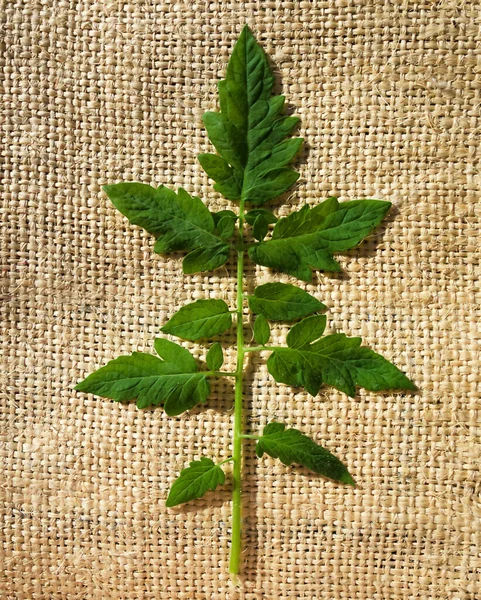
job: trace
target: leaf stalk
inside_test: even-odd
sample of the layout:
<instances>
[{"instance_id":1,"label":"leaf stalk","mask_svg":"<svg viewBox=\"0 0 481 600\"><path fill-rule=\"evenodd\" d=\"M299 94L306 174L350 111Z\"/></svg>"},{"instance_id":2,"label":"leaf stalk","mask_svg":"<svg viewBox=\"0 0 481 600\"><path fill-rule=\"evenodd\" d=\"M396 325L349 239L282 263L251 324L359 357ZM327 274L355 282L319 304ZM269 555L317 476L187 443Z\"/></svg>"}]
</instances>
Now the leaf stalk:
<instances>
[{"instance_id":1,"label":"leaf stalk","mask_svg":"<svg viewBox=\"0 0 481 600\"><path fill-rule=\"evenodd\" d=\"M230 564L229 569L235 583L237 583L237 575L240 569L242 526L242 502L241 498L242 478L242 456L243 412L243 382L244 360L244 333L243 310L244 299L243 288L244 266L244 238L243 234L244 216L244 202L241 198L239 208L237 259L237 300L236 304L237 316L237 356L235 390L233 437L233 464L232 523Z\"/></svg>"}]
</instances>

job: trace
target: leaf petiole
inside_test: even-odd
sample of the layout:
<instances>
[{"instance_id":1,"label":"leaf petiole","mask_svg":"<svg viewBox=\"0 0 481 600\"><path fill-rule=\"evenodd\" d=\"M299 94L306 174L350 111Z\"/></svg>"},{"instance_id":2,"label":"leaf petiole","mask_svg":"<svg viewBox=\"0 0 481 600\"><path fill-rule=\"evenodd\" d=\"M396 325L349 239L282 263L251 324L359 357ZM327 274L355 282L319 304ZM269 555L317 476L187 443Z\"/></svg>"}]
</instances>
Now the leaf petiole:
<instances>
[{"instance_id":1,"label":"leaf petiole","mask_svg":"<svg viewBox=\"0 0 481 600\"><path fill-rule=\"evenodd\" d=\"M244 272L244 238L243 234L244 216L244 202L242 197L239 203L238 232L237 269L237 297L236 301L237 317L236 329L237 333L237 348L236 377L234 397L233 451L234 462L232 476L233 481L232 502L232 517L231 552L229 570L233 579L237 582L237 574L239 573L241 556L242 522L242 501L241 497L242 475L242 453L243 411L243 381L244 359L244 327L243 316L244 290L243 286Z\"/></svg>"}]
</instances>

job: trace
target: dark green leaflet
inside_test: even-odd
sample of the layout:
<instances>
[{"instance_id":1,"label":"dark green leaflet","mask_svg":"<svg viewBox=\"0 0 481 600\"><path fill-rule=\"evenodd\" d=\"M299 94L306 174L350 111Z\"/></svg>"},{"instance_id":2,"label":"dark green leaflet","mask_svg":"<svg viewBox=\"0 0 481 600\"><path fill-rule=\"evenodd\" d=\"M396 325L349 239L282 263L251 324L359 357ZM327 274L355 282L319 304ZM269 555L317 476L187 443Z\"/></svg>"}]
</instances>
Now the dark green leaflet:
<instances>
[{"instance_id":1,"label":"dark green leaflet","mask_svg":"<svg viewBox=\"0 0 481 600\"><path fill-rule=\"evenodd\" d=\"M285 97L281 96L271 97L274 79L264 52L257 43L249 28L245 26L234 48L227 69L226 78L219 83L220 112L206 112L203 119L210 140L219 154L201 154L198 158L206 173L217 182L214 188L229 199L246 201L256 204L262 204L283 193L297 181L299 174L287 166L297 154L302 143L302 138L285 139L299 122L298 118L282 115Z\"/></svg>"},{"instance_id":2,"label":"dark green leaflet","mask_svg":"<svg viewBox=\"0 0 481 600\"><path fill-rule=\"evenodd\" d=\"M304 319L292 327L291 328L287 336L287 345L291 348L300 348L319 338L325 330L327 320L325 315L314 315Z\"/></svg>"},{"instance_id":3,"label":"dark green leaflet","mask_svg":"<svg viewBox=\"0 0 481 600\"><path fill-rule=\"evenodd\" d=\"M233 236L235 232L235 224L238 218L234 212L230 210L223 210L216 213L212 213L216 228L216 233L224 240L226 240Z\"/></svg>"},{"instance_id":4,"label":"dark green leaflet","mask_svg":"<svg viewBox=\"0 0 481 600\"><path fill-rule=\"evenodd\" d=\"M284 423L272 422L265 426L262 435L256 444L256 453L260 458L265 453L274 458L279 458L283 464L289 466L293 463L300 464L321 475L346 484L355 485L354 481L343 463L331 453L294 428L287 429Z\"/></svg>"},{"instance_id":5,"label":"dark green leaflet","mask_svg":"<svg viewBox=\"0 0 481 600\"><path fill-rule=\"evenodd\" d=\"M245 221L249 224L253 226L258 217L262 217L268 224L273 224L277 222L278 218L271 212L265 209L259 208L251 210L245 214Z\"/></svg>"},{"instance_id":6,"label":"dark green leaflet","mask_svg":"<svg viewBox=\"0 0 481 600\"><path fill-rule=\"evenodd\" d=\"M172 486L166 502L166 507L173 507L194 499L200 498L209 490L215 490L218 485L224 484L225 480L225 475L222 469L218 466L209 458L203 457L198 461L194 461L190 462L190 466L182 470L179 477L175 481Z\"/></svg>"},{"instance_id":7,"label":"dark green leaflet","mask_svg":"<svg viewBox=\"0 0 481 600\"><path fill-rule=\"evenodd\" d=\"M270 320L279 321L291 321L318 311L324 311L326 308L321 302L305 291L294 285L277 282L278 283L267 283L259 286L255 289L254 294L248 298L249 307L255 314L262 315Z\"/></svg>"},{"instance_id":8,"label":"dark green leaflet","mask_svg":"<svg viewBox=\"0 0 481 600\"><path fill-rule=\"evenodd\" d=\"M213 216L199 198L191 196L181 188L178 194L164 186L156 188L140 183L120 183L112 185L104 186L104 190L118 210L127 217L132 224L142 227L157 238L154 249L157 253L165 253L182 250L189 251L183 264L185 274L215 269L226 263L231 248L222 238L215 233L216 227Z\"/></svg>"},{"instance_id":9,"label":"dark green leaflet","mask_svg":"<svg viewBox=\"0 0 481 600\"><path fill-rule=\"evenodd\" d=\"M209 385L204 374L197 372L197 363L187 350L167 340L156 339L155 348L162 359L146 353L135 352L130 355L117 358L90 375L76 386L76 390L89 393L119 401L137 400L137 407L142 408L153 405L164 404L164 411L171 416L176 416L200 403L204 403L209 393Z\"/></svg>"},{"instance_id":10,"label":"dark green leaflet","mask_svg":"<svg viewBox=\"0 0 481 600\"><path fill-rule=\"evenodd\" d=\"M391 206L389 202L366 200L338 203L336 199L332 198L313 208L306 205L299 211L279 220L275 225L271 239L252 246L249 250L249 256L256 263L294 276L309 283L312 277L312 270L339 271L340 267L333 257L333 253L340 253L356 246L380 223Z\"/></svg>"},{"instance_id":11,"label":"dark green leaflet","mask_svg":"<svg viewBox=\"0 0 481 600\"><path fill-rule=\"evenodd\" d=\"M228 306L223 300L217 299L196 300L198 301L186 305L177 311L161 329L162 332L169 334L174 335L183 339L194 341L203 338L209 338L221 334L232 326L232 318Z\"/></svg>"},{"instance_id":12,"label":"dark green leaflet","mask_svg":"<svg viewBox=\"0 0 481 600\"><path fill-rule=\"evenodd\" d=\"M313 396L317 395L323 383L330 385L352 397L356 396L356 386L361 386L368 390L377 391L391 389L416 389L411 381L396 367L380 355L365 347L361 347L361 338L349 338L343 334L334 334L320 338L317 342L304 344L301 348L294 347L277 349L268 357L267 368L276 381L293 386L302 386Z\"/></svg>"}]
</instances>

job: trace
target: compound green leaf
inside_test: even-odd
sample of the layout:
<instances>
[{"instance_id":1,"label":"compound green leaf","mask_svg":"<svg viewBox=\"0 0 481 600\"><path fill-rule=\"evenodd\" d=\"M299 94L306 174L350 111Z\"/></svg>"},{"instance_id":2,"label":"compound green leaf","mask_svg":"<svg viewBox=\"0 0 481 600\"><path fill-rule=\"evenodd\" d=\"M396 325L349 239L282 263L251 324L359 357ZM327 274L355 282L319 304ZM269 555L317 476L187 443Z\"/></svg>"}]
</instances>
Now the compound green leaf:
<instances>
[{"instance_id":1,"label":"compound green leaf","mask_svg":"<svg viewBox=\"0 0 481 600\"><path fill-rule=\"evenodd\" d=\"M209 385L205 375L196 371L197 367L187 356L188 351L167 340L159 340L155 342L156 351L166 360L161 359L149 354L137 352L113 360L90 375L76 386L77 391L94 394L121 402L136 399L138 408L163 404L165 412L170 416L176 416L200 403L204 403L209 393Z\"/></svg>"},{"instance_id":2,"label":"compound green leaf","mask_svg":"<svg viewBox=\"0 0 481 600\"><path fill-rule=\"evenodd\" d=\"M177 251L186 251L191 252L184 258L184 272L189 273L216 269L224 264L228 259L230 248L215 232L215 223L212 215L199 198L190 196L185 190L181 189L176 193L162 185L156 189L146 184L132 182L104 186L103 189L116 207L132 224L140 226L157 237L154 249L156 253L165 253Z\"/></svg>"},{"instance_id":3,"label":"compound green leaf","mask_svg":"<svg viewBox=\"0 0 481 600\"><path fill-rule=\"evenodd\" d=\"M285 99L281 96L271 97L274 80L268 61L263 50L257 43L249 28L245 26L234 48L227 68L226 79L219 83L220 113L208 112L204 114L203 119L210 140L219 154L200 154L199 160L206 173L216 182L215 189L230 199L262 204L283 193L296 182L300 174L287 167L299 151L303 139L285 139L292 131L298 122L297 118L282 115Z\"/></svg>"},{"instance_id":4,"label":"compound green leaf","mask_svg":"<svg viewBox=\"0 0 481 600\"><path fill-rule=\"evenodd\" d=\"M254 290L254 295L248 297L249 308L256 314L261 315L270 320L285 321L291 321L306 316L315 312L325 310L325 306L313 296L298 287L291 284L277 283L267 283L259 286Z\"/></svg>"},{"instance_id":5,"label":"compound green leaf","mask_svg":"<svg viewBox=\"0 0 481 600\"><path fill-rule=\"evenodd\" d=\"M304 466L316 473L342 483L356 485L344 464L330 452L296 429L292 428L287 429L283 423L272 422L265 426L263 433L256 445L256 453L259 458L265 453L274 458L279 458L283 464L289 466L294 463Z\"/></svg>"},{"instance_id":6,"label":"compound green leaf","mask_svg":"<svg viewBox=\"0 0 481 600\"><path fill-rule=\"evenodd\" d=\"M194 341L203 338L209 338L221 334L232 326L232 318L227 304L222 299L206 299L196 301L186 305L177 311L161 329L165 333L177 336L183 339Z\"/></svg>"},{"instance_id":7,"label":"compound green leaf","mask_svg":"<svg viewBox=\"0 0 481 600\"><path fill-rule=\"evenodd\" d=\"M391 203L377 200L364 200L339 203L332 197L313 209L306 205L298 211L278 221L273 229L272 239L253 245L249 250L249 256L256 263L294 276L305 281L312 280L312 270L339 271L340 267L333 257L333 253L340 253L356 246L380 223L391 206Z\"/></svg>"},{"instance_id":8,"label":"compound green leaf","mask_svg":"<svg viewBox=\"0 0 481 600\"><path fill-rule=\"evenodd\" d=\"M194 461L190 462L190 466L182 470L179 476L174 482L169 493L166 503L166 507L173 507L186 502L203 497L207 491L216 489L218 485L223 485L225 482L225 475L221 467L217 465L209 458L203 457L198 461Z\"/></svg>"}]
</instances>

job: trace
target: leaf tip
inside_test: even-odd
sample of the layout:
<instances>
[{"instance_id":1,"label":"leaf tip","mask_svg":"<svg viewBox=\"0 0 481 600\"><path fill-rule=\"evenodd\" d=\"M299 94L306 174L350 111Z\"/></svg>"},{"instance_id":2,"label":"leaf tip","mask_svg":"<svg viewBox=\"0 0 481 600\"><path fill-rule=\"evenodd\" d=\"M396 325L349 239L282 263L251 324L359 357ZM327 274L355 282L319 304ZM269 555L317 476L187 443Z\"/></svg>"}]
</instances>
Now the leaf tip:
<instances>
[{"instance_id":1,"label":"leaf tip","mask_svg":"<svg viewBox=\"0 0 481 600\"><path fill-rule=\"evenodd\" d=\"M413 391L415 392L419 390L419 387L411 380L407 377L406 378L406 383L404 387L406 390Z\"/></svg>"},{"instance_id":2,"label":"leaf tip","mask_svg":"<svg viewBox=\"0 0 481 600\"><path fill-rule=\"evenodd\" d=\"M340 482L351 486L355 488L357 485L355 481L348 471L346 470L344 474L340 476L339 481Z\"/></svg>"},{"instance_id":3,"label":"leaf tip","mask_svg":"<svg viewBox=\"0 0 481 600\"><path fill-rule=\"evenodd\" d=\"M111 195L114 188L115 188L115 184L106 184L101 187L102 191L111 199Z\"/></svg>"},{"instance_id":4,"label":"leaf tip","mask_svg":"<svg viewBox=\"0 0 481 600\"><path fill-rule=\"evenodd\" d=\"M165 506L168 508L171 508L177 506L179 503L176 502L172 499L170 493L165 502Z\"/></svg>"},{"instance_id":5,"label":"leaf tip","mask_svg":"<svg viewBox=\"0 0 481 600\"><path fill-rule=\"evenodd\" d=\"M393 205L393 203L389 201L382 201L384 202L383 213L384 216L392 209Z\"/></svg>"}]
</instances>

